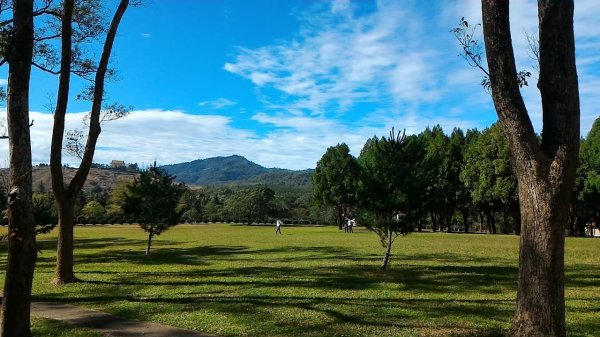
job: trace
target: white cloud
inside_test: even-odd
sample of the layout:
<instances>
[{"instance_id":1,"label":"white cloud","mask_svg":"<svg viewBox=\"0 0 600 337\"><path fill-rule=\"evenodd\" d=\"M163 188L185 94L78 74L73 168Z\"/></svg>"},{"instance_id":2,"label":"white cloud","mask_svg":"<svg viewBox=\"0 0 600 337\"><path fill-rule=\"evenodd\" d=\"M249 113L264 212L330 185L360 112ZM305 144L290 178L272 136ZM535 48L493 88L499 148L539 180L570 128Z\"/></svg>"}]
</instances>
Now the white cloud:
<instances>
[{"instance_id":1,"label":"white cloud","mask_svg":"<svg viewBox=\"0 0 600 337\"><path fill-rule=\"evenodd\" d=\"M0 78L0 86L3 86L8 84L8 80L6 79Z\"/></svg>"},{"instance_id":2,"label":"white cloud","mask_svg":"<svg viewBox=\"0 0 600 337\"><path fill-rule=\"evenodd\" d=\"M258 88L273 87L284 95L288 103L286 108L293 111L298 109L308 111L311 115L326 114L329 107L334 106L343 112L362 102L389 101L414 102L435 100L438 96L434 73L437 54L434 49L420 43L416 38L426 30L419 18L392 1L379 1L377 10L366 14L359 14L348 1L333 1L329 9L316 6L315 10L301 16L302 22L299 35L291 40L254 49L239 47L234 61L225 63L223 69L251 80Z\"/></svg>"},{"instance_id":3,"label":"white cloud","mask_svg":"<svg viewBox=\"0 0 600 337\"><path fill-rule=\"evenodd\" d=\"M199 105L199 106L208 108L217 109L221 109L226 107L230 107L236 105L236 102L225 98L219 98L214 100L208 101L203 101L197 104Z\"/></svg>"},{"instance_id":4,"label":"white cloud","mask_svg":"<svg viewBox=\"0 0 600 337\"><path fill-rule=\"evenodd\" d=\"M272 117L262 114L256 114L253 118L257 123L278 127L264 135L232 126L231 117L215 115L195 115L175 110L134 110L125 118L104 124L97 145L94 162L107 163L114 159L123 160L128 163L136 162L142 165L148 165L155 161L160 164L178 163L203 158L238 154L267 167L279 167L293 169L313 168L327 148L340 142L347 142L357 156L367 138L375 134L383 135L387 131L382 127L370 126L366 123L358 127L342 124L335 120L328 120L320 118L302 118ZM31 129L33 163L48 163L53 119L51 114L35 112L31 112L30 117L36 121ZM86 113L68 113L66 123L68 129L81 128L81 119ZM8 160L7 142L0 142L0 165L5 167ZM79 165L77 160L64 154L63 162L74 166Z\"/></svg>"}]
</instances>

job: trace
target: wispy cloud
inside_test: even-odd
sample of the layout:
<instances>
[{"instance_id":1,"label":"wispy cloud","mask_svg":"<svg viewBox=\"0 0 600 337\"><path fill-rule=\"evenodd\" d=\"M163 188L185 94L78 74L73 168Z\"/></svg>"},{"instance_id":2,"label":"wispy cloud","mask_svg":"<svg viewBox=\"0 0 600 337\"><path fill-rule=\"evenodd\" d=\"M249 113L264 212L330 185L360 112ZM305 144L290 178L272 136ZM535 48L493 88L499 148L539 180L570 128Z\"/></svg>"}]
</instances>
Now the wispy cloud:
<instances>
[{"instance_id":1,"label":"wispy cloud","mask_svg":"<svg viewBox=\"0 0 600 337\"><path fill-rule=\"evenodd\" d=\"M141 33L140 36L144 38L151 38L152 36L152 34L150 33Z\"/></svg>"},{"instance_id":2,"label":"wispy cloud","mask_svg":"<svg viewBox=\"0 0 600 337\"><path fill-rule=\"evenodd\" d=\"M200 105L198 106L215 109L220 109L233 106L236 105L236 102L225 98L218 98L218 99L207 101L203 101L197 104Z\"/></svg>"},{"instance_id":3,"label":"wispy cloud","mask_svg":"<svg viewBox=\"0 0 600 337\"><path fill-rule=\"evenodd\" d=\"M298 110L314 115L321 115L334 108L339 111L347 111L357 104L367 102L415 102L436 100L439 96L438 80L434 75L437 53L435 49L421 44L419 36L425 28L419 18L399 4L389 1L379 1L377 10L367 13L359 13L348 1L332 1L329 8L318 5L300 17L301 23L300 31L296 38L276 44L253 49L238 47L235 60L224 64L224 69L248 79L259 88L275 88L283 97L268 97L274 101L283 98L286 102L286 108L293 112Z\"/></svg>"}]
</instances>

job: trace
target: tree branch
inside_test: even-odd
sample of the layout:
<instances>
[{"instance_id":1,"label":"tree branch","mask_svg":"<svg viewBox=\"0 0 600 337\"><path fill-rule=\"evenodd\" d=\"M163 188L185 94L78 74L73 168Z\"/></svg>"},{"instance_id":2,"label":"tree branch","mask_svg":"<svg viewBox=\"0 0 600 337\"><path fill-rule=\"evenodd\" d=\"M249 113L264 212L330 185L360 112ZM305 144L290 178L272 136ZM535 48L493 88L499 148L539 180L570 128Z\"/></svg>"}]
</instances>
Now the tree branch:
<instances>
[{"instance_id":1,"label":"tree branch","mask_svg":"<svg viewBox=\"0 0 600 337\"><path fill-rule=\"evenodd\" d=\"M533 169L537 167L538 159L542 159L536 135L520 92L519 77L516 68L510 32L509 13L509 1L482 0L482 11L485 45L493 99L500 122L504 127L505 133L513 151L513 156L525 159L519 162L522 170Z\"/></svg>"},{"instance_id":2,"label":"tree branch","mask_svg":"<svg viewBox=\"0 0 600 337\"><path fill-rule=\"evenodd\" d=\"M65 124L65 119L69 94L72 54L72 19L74 4L74 0L64 0L64 16L62 17L61 40L61 65L56 107L54 114L54 120L51 147L50 160L53 190L58 200L63 197L65 191L64 182L64 178L62 170L62 148Z\"/></svg>"},{"instance_id":3,"label":"tree branch","mask_svg":"<svg viewBox=\"0 0 600 337\"><path fill-rule=\"evenodd\" d=\"M94 93L90 118L90 127L82 161L80 166L68 187L68 192L73 195L80 191L88 175L92 162L98 137L101 131L100 122L100 115L103 101L105 77L107 72L109 59L120 22L129 4L129 0L121 0L111 22L105 41L103 50L98 67L94 83Z\"/></svg>"},{"instance_id":4,"label":"tree branch","mask_svg":"<svg viewBox=\"0 0 600 337\"><path fill-rule=\"evenodd\" d=\"M37 62L32 62L32 65L41 70L48 73L55 75L59 75L60 73L60 71L56 71L51 69L49 69L36 63Z\"/></svg>"}]
</instances>

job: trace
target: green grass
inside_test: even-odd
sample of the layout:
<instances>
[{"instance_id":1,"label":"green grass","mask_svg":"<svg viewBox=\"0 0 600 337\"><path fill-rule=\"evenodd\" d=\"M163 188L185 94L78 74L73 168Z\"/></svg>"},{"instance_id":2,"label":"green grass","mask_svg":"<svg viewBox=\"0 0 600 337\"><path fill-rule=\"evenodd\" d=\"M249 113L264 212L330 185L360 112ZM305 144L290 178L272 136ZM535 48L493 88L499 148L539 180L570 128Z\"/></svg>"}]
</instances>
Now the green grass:
<instances>
[{"instance_id":1,"label":"green grass","mask_svg":"<svg viewBox=\"0 0 600 337\"><path fill-rule=\"evenodd\" d=\"M84 282L59 287L52 285L56 243L54 234L40 236L40 253L34 283L34 300L74 303L124 316L228 336L499 336L499 331L507 329L515 308L518 238L514 236L443 234L413 234L398 239L394 247L391 270L383 272L378 269L383 251L375 234L359 228L355 234L346 234L330 227L283 228L284 236L275 237L274 228L225 225L180 225L157 237L150 256L144 256L146 235L139 228L124 226L96 226L76 228L76 273ZM569 238L567 242L566 269L567 322L570 336L595 336L600 329L600 240ZM0 249L5 260L5 243Z\"/></svg>"},{"instance_id":2,"label":"green grass","mask_svg":"<svg viewBox=\"0 0 600 337\"><path fill-rule=\"evenodd\" d=\"M57 321L33 318L32 321L32 332L33 336L40 337L101 337L105 335L100 334L88 329L79 328L68 325Z\"/></svg>"}]
</instances>

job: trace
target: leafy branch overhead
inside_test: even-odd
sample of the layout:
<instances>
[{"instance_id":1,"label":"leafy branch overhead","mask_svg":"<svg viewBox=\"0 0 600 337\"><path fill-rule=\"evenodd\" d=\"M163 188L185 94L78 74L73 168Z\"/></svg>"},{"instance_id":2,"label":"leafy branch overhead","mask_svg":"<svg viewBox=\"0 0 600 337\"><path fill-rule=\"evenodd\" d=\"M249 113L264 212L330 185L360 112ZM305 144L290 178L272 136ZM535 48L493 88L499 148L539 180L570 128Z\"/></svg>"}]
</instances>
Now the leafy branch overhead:
<instances>
[{"instance_id":1,"label":"leafy branch overhead","mask_svg":"<svg viewBox=\"0 0 600 337\"><path fill-rule=\"evenodd\" d=\"M490 78L490 74L485 63L485 51L479 40L476 36L478 27L481 27L481 24L470 24L462 17L460 20L459 25L451 30L463 51L459 56L462 56L471 67L477 68L483 72L484 74L481 84L484 89L489 93L491 88ZM517 73L517 79L519 87L528 86L528 78L532 75L530 71L522 70ZM532 47L535 43L535 39L527 35L528 41Z\"/></svg>"}]
</instances>

